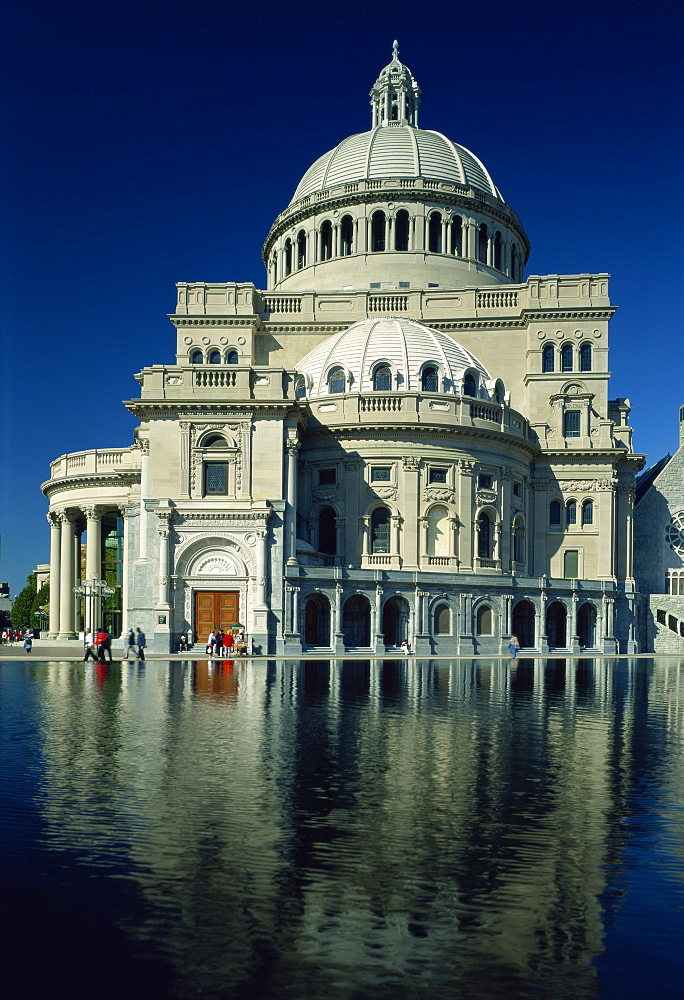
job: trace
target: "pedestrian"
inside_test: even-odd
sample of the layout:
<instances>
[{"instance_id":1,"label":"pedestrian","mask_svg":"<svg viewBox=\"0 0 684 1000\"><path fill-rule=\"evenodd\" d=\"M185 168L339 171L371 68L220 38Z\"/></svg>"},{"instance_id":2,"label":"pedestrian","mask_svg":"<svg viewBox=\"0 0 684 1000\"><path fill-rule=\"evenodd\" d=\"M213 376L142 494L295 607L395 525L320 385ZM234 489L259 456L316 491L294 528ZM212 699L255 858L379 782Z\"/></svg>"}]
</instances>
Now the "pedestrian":
<instances>
[{"instance_id":1,"label":"pedestrian","mask_svg":"<svg viewBox=\"0 0 684 1000\"><path fill-rule=\"evenodd\" d=\"M127 636L125 657L127 661L132 654L134 659L137 655L136 638L133 628L129 628Z\"/></svg>"},{"instance_id":2,"label":"pedestrian","mask_svg":"<svg viewBox=\"0 0 684 1000\"><path fill-rule=\"evenodd\" d=\"M85 635L84 640L84 655L83 662L87 662L91 656L93 660L97 661L96 649L94 643L94 636L92 631L88 631Z\"/></svg>"},{"instance_id":3,"label":"pedestrian","mask_svg":"<svg viewBox=\"0 0 684 1000\"><path fill-rule=\"evenodd\" d=\"M514 659L517 657L520 646L519 642L516 636L512 634L508 647L511 658Z\"/></svg>"},{"instance_id":4,"label":"pedestrian","mask_svg":"<svg viewBox=\"0 0 684 1000\"><path fill-rule=\"evenodd\" d=\"M225 634L221 628L219 628L216 634L215 638L216 652L216 656L219 657L222 655L225 638Z\"/></svg>"},{"instance_id":5,"label":"pedestrian","mask_svg":"<svg viewBox=\"0 0 684 1000\"><path fill-rule=\"evenodd\" d=\"M95 644L97 647L97 661L104 664L106 661L105 655L107 648L108 635L102 626L98 631L95 637ZM110 653L110 663L111 661L111 651Z\"/></svg>"},{"instance_id":6,"label":"pedestrian","mask_svg":"<svg viewBox=\"0 0 684 1000\"><path fill-rule=\"evenodd\" d=\"M32 638L30 632L27 632L23 643L24 649L27 654L31 653L32 649Z\"/></svg>"},{"instance_id":7,"label":"pedestrian","mask_svg":"<svg viewBox=\"0 0 684 1000\"><path fill-rule=\"evenodd\" d=\"M144 633L139 627L136 630L136 639L138 650L138 656L140 660L145 660L144 650L146 645L146 641Z\"/></svg>"},{"instance_id":8,"label":"pedestrian","mask_svg":"<svg viewBox=\"0 0 684 1000\"><path fill-rule=\"evenodd\" d=\"M187 640L185 635L181 635L179 643L179 652L187 652L188 650Z\"/></svg>"},{"instance_id":9,"label":"pedestrian","mask_svg":"<svg viewBox=\"0 0 684 1000\"><path fill-rule=\"evenodd\" d=\"M229 658L232 654L234 642L234 637L232 631L229 629L224 638L224 645L225 653Z\"/></svg>"},{"instance_id":10,"label":"pedestrian","mask_svg":"<svg viewBox=\"0 0 684 1000\"><path fill-rule=\"evenodd\" d=\"M410 647L409 643L407 639L403 639L405 640L401 643L401 648L404 653L407 657L410 653Z\"/></svg>"},{"instance_id":11,"label":"pedestrian","mask_svg":"<svg viewBox=\"0 0 684 1000\"><path fill-rule=\"evenodd\" d=\"M215 639L215 635L213 629L209 635L207 640L206 651L207 654L212 655Z\"/></svg>"}]
</instances>

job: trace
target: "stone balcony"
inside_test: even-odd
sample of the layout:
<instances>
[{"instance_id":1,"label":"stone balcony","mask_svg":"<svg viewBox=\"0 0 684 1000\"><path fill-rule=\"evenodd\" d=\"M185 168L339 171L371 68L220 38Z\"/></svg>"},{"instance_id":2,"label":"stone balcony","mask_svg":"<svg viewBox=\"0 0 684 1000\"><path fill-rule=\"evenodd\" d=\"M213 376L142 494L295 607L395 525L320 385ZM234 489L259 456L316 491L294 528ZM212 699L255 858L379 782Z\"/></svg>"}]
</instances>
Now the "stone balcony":
<instances>
[{"instance_id":1,"label":"stone balcony","mask_svg":"<svg viewBox=\"0 0 684 1000\"><path fill-rule=\"evenodd\" d=\"M76 476L85 477L139 472L141 465L141 452L135 445L125 448L101 450L96 449L63 455L51 463L50 481Z\"/></svg>"}]
</instances>

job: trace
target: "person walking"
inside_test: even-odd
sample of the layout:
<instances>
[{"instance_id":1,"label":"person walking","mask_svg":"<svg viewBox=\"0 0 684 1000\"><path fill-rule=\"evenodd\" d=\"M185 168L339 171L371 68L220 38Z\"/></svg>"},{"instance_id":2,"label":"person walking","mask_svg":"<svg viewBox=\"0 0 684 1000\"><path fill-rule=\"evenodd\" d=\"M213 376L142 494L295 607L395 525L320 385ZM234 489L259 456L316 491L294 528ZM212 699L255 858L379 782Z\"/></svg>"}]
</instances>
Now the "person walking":
<instances>
[{"instance_id":1,"label":"person walking","mask_svg":"<svg viewBox=\"0 0 684 1000\"><path fill-rule=\"evenodd\" d=\"M234 644L234 637L232 631L229 629L224 637L224 643L225 655L229 657L232 655L233 648Z\"/></svg>"},{"instance_id":2,"label":"person walking","mask_svg":"<svg viewBox=\"0 0 684 1000\"><path fill-rule=\"evenodd\" d=\"M215 634L213 630L212 630L209 635L207 640L206 651L210 656L213 654L214 645L215 641Z\"/></svg>"},{"instance_id":3,"label":"person walking","mask_svg":"<svg viewBox=\"0 0 684 1000\"><path fill-rule=\"evenodd\" d=\"M219 627L215 637L216 653L217 658L222 656L225 638L225 635L222 629Z\"/></svg>"},{"instance_id":4,"label":"person walking","mask_svg":"<svg viewBox=\"0 0 684 1000\"><path fill-rule=\"evenodd\" d=\"M136 638L133 628L129 628L127 636L126 645L125 659L128 660L130 656L137 657Z\"/></svg>"},{"instance_id":5,"label":"person walking","mask_svg":"<svg viewBox=\"0 0 684 1000\"><path fill-rule=\"evenodd\" d=\"M105 654L107 649L108 636L104 628L100 628L95 637L95 644L97 647L97 659L101 664L106 662ZM110 653L109 659L111 663L111 651Z\"/></svg>"},{"instance_id":6,"label":"person walking","mask_svg":"<svg viewBox=\"0 0 684 1000\"><path fill-rule=\"evenodd\" d=\"M94 643L94 636L92 630L86 633L84 640L84 655L83 662L87 662L90 657L95 661L97 661L97 656Z\"/></svg>"},{"instance_id":7,"label":"person walking","mask_svg":"<svg viewBox=\"0 0 684 1000\"><path fill-rule=\"evenodd\" d=\"M508 647L511 658L514 659L517 657L520 647L519 641L515 635L512 635Z\"/></svg>"},{"instance_id":8,"label":"person walking","mask_svg":"<svg viewBox=\"0 0 684 1000\"><path fill-rule=\"evenodd\" d=\"M32 638L30 632L27 631L23 644L26 653L30 654L32 650Z\"/></svg>"},{"instance_id":9,"label":"person walking","mask_svg":"<svg viewBox=\"0 0 684 1000\"><path fill-rule=\"evenodd\" d=\"M146 641L145 636L143 631L138 627L136 630L136 639L138 650L138 658L144 661L145 659L144 650L146 645Z\"/></svg>"}]
</instances>

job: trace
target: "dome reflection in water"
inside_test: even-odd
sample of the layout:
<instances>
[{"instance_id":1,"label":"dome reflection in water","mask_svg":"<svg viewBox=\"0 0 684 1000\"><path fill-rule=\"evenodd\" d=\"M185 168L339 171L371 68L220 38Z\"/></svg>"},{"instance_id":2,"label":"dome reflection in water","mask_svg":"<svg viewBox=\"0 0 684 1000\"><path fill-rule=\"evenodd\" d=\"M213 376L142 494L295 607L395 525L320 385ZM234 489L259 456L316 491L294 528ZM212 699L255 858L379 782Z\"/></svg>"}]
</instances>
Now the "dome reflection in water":
<instances>
[{"instance_id":1,"label":"dome reflection in water","mask_svg":"<svg viewBox=\"0 0 684 1000\"><path fill-rule=\"evenodd\" d=\"M3 969L21 975L29 996L45 991L97 996L380 998L676 997L681 969L682 791L684 664L678 660L408 660L403 659L127 664L88 668L66 663L4 663L0 677L0 790L3 804Z\"/></svg>"}]
</instances>

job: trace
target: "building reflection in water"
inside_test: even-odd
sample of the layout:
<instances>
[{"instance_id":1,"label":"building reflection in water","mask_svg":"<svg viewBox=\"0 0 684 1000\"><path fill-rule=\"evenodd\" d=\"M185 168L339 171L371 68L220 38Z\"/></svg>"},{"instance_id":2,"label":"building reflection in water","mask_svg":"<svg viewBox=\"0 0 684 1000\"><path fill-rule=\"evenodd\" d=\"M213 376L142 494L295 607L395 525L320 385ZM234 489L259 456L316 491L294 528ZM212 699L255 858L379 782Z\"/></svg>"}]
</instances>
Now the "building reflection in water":
<instances>
[{"instance_id":1,"label":"building reflection in water","mask_svg":"<svg viewBox=\"0 0 684 1000\"><path fill-rule=\"evenodd\" d=\"M75 671L72 664L47 665L40 678L42 780L37 800L44 825L43 848L68 851L85 867L125 869L145 898L146 910L127 934L141 941L162 937L180 987L237 991L265 974L274 993L287 983L292 996L331 996L330 980L344 984L340 997L420 983L443 995L514 997L542 982L547 996L593 997L606 923L619 909L625 882L626 821L642 770L659 774L675 808L681 808L684 663L625 660L410 660L405 659L126 664ZM682 858L682 830L670 848Z\"/></svg>"}]
</instances>

